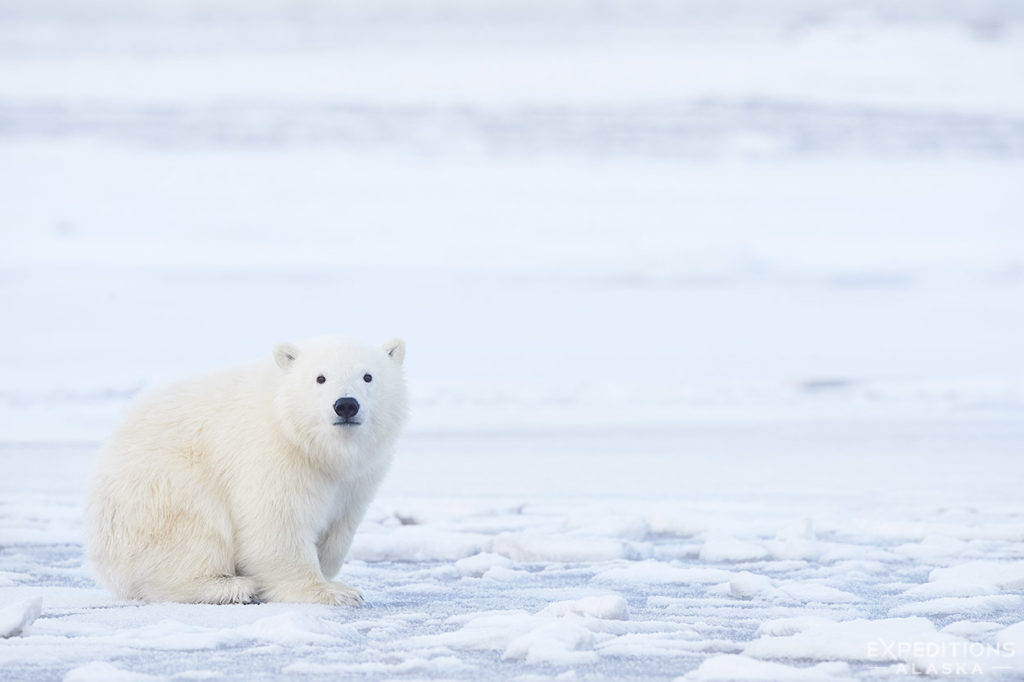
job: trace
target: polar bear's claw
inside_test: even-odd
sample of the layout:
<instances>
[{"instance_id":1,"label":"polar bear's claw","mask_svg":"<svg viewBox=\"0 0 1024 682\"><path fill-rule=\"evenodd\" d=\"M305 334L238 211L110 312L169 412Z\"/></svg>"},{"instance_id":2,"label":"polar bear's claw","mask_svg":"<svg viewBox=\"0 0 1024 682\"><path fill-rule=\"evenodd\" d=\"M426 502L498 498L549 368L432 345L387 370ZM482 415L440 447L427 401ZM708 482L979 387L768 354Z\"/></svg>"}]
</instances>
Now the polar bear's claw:
<instances>
[{"instance_id":1,"label":"polar bear's claw","mask_svg":"<svg viewBox=\"0 0 1024 682\"><path fill-rule=\"evenodd\" d=\"M350 606L355 607L362 606L366 601L359 590L339 582L333 582L329 584L329 593L334 605L341 606Z\"/></svg>"},{"instance_id":2,"label":"polar bear's claw","mask_svg":"<svg viewBox=\"0 0 1024 682\"><path fill-rule=\"evenodd\" d=\"M268 601L279 602L306 603L323 604L331 606L344 606L355 607L364 604L364 599L359 591L354 588L339 582L324 582L319 583L300 585L282 585L265 590L262 596Z\"/></svg>"},{"instance_id":3,"label":"polar bear's claw","mask_svg":"<svg viewBox=\"0 0 1024 682\"><path fill-rule=\"evenodd\" d=\"M257 601L257 583L253 578L242 576L215 576L211 577L201 577L179 583L160 583L151 579L147 586L147 593L169 600L173 599L198 603L223 604L247 604Z\"/></svg>"},{"instance_id":4,"label":"polar bear's claw","mask_svg":"<svg viewBox=\"0 0 1024 682\"><path fill-rule=\"evenodd\" d=\"M220 598L215 598L211 600L215 603L225 603L246 604L253 603L257 598L257 586L254 579L247 577L238 576L236 577L229 577L221 579L222 591Z\"/></svg>"}]
</instances>

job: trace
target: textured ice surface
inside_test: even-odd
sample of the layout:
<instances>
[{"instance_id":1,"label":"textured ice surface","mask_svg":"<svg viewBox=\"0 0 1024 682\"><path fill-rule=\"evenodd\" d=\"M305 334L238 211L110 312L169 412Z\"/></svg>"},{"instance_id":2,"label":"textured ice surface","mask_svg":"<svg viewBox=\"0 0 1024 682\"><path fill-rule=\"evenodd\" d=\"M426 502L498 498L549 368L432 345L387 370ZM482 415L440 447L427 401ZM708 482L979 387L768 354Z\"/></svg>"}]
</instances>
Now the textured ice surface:
<instances>
[{"instance_id":1,"label":"textured ice surface","mask_svg":"<svg viewBox=\"0 0 1024 682\"><path fill-rule=\"evenodd\" d=\"M62 510L73 509L91 446L5 450L4 463L14 474L4 481L0 567L6 580L0 591L5 603L42 598L42 614L23 634L0 643L0 662L14 679L98 679L112 675L231 679L360 674L375 678L510 678L526 674L553 677L567 672L604 679L833 679L898 677L910 669L946 675L967 668L990 676L1023 668L1016 652L1024 625L1024 598L1014 580L1024 556L1011 484L983 509L948 508L934 491L900 497L882 480L878 488L895 502L892 508L878 508L870 494L822 497L818 493L732 497L726 473L686 498L648 500L630 497L564 500L528 495L480 498L462 496L439 481L432 497L409 495L419 482L404 479L400 465L362 527L341 577L364 591L368 604L359 610L271 603L249 606L139 605L115 601L94 584L82 562L78 523ZM723 537L764 547L799 532L806 535L809 524L815 529L804 558L782 555L703 558L702 547ZM692 456L684 455L636 478L683 477ZM586 464L586 456L575 456L555 470L577 494L571 471ZM527 471L539 467L551 453L535 453L518 459ZM956 538L987 558L970 560L959 543L938 543L936 537ZM527 473L505 480L506 494L530 481ZM45 488L33 488L35 466L50 473ZM947 585L943 592L978 595L936 598L932 585ZM896 548L929 545L934 551L907 555ZM29 455L36 465L12 467L13 459ZM383 553L381 538L400 538ZM684 535L664 532L689 523ZM31 505L43 489L48 500ZM483 453L489 439L476 441Z\"/></svg>"}]
</instances>

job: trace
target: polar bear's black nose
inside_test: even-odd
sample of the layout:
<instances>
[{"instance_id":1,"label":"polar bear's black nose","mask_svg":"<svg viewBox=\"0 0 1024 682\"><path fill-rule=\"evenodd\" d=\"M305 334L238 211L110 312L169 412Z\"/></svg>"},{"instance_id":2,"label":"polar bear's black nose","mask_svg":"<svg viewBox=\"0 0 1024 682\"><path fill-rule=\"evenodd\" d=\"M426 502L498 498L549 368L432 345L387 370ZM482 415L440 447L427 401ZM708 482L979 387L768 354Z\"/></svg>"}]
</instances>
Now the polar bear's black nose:
<instances>
[{"instance_id":1,"label":"polar bear's black nose","mask_svg":"<svg viewBox=\"0 0 1024 682\"><path fill-rule=\"evenodd\" d=\"M358 402L355 398L349 397L344 397L338 399L334 404L334 410L338 416L344 419L349 419L357 414L360 407Z\"/></svg>"}]
</instances>

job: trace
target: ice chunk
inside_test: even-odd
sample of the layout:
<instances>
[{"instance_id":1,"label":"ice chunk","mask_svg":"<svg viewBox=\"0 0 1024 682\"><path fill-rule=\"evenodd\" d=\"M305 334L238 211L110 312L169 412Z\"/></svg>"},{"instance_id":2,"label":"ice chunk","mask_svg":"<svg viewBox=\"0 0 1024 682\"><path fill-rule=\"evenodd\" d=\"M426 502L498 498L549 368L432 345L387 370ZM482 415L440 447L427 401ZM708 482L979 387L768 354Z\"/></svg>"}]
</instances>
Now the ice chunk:
<instances>
[{"instance_id":1,"label":"ice chunk","mask_svg":"<svg viewBox=\"0 0 1024 682\"><path fill-rule=\"evenodd\" d=\"M994 584L984 583L975 584L970 582L948 581L930 582L912 586L903 592L904 596L920 599L933 599L943 597L968 597L997 594L998 590Z\"/></svg>"},{"instance_id":2,"label":"ice chunk","mask_svg":"<svg viewBox=\"0 0 1024 682\"><path fill-rule=\"evenodd\" d=\"M559 620L542 625L517 637L510 642L502 656L503 660L523 660L529 664L541 664L570 665L591 663L597 660L597 653L592 650L595 640L594 633L579 622Z\"/></svg>"},{"instance_id":3,"label":"ice chunk","mask_svg":"<svg viewBox=\"0 0 1024 682\"><path fill-rule=\"evenodd\" d=\"M531 631L540 624L537 617L521 610L505 610L488 613L471 614L458 630L414 637L408 640L409 646L422 647L447 647L466 650L504 650L512 640Z\"/></svg>"},{"instance_id":4,"label":"ice chunk","mask_svg":"<svg viewBox=\"0 0 1024 682\"><path fill-rule=\"evenodd\" d=\"M705 561L734 562L754 561L768 556L768 551L763 545L740 540L728 535L715 532L709 534L699 552L699 558Z\"/></svg>"},{"instance_id":5,"label":"ice chunk","mask_svg":"<svg viewBox=\"0 0 1024 682\"><path fill-rule=\"evenodd\" d=\"M481 534L440 530L431 526L410 525L393 528L383 533L365 533L357 534L348 559L371 562L394 561L452 561L471 556L485 550L489 544L491 538Z\"/></svg>"},{"instance_id":6,"label":"ice chunk","mask_svg":"<svg viewBox=\"0 0 1024 682\"><path fill-rule=\"evenodd\" d=\"M455 562L455 568L461 575L471 577L481 577L494 567L509 567L513 562L508 558L499 554L483 552L472 556L461 559Z\"/></svg>"},{"instance_id":7,"label":"ice chunk","mask_svg":"<svg viewBox=\"0 0 1024 682\"><path fill-rule=\"evenodd\" d=\"M759 658L782 659L836 660L859 662L892 663L906 673L975 675L1022 667L1022 661L1016 657L1012 647L994 647L936 630L930 620L918 617L875 620L860 619L815 625L790 636L780 637L763 637L748 644L743 651L745 655Z\"/></svg>"},{"instance_id":8,"label":"ice chunk","mask_svg":"<svg viewBox=\"0 0 1024 682\"><path fill-rule=\"evenodd\" d=\"M493 551L516 561L592 562L613 560L625 557L625 544L617 539L559 534L544 534L533 532L503 533L496 536L493 541Z\"/></svg>"},{"instance_id":9,"label":"ice chunk","mask_svg":"<svg viewBox=\"0 0 1024 682\"><path fill-rule=\"evenodd\" d=\"M859 596L818 582L806 581L788 581L776 587L768 577L744 571L732 578L729 583L729 593L734 597L745 599L759 597L781 602L822 603L849 603L863 601Z\"/></svg>"},{"instance_id":10,"label":"ice chunk","mask_svg":"<svg viewBox=\"0 0 1024 682\"><path fill-rule=\"evenodd\" d=\"M19 602L0 610L0 637L6 638L20 635L40 616L42 604L42 597L37 597Z\"/></svg>"},{"instance_id":11,"label":"ice chunk","mask_svg":"<svg viewBox=\"0 0 1024 682\"><path fill-rule=\"evenodd\" d=\"M981 621L961 620L942 627L940 631L950 634L971 639L985 639L990 634L1001 630L1005 627L999 623L988 621Z\"/></svg>"},{"instance_id":12,"label":"ice chunk","mask_svg":"<svg viewBox=\"0 0 1024 682\"><path fill-rule=\"evenodd\" d=\"M820 557L825 551L824 543L816 541L816 534L812 520L806 517L797 522L783 528L777 533L775 539L766 542L765 546L772 556L779 559L807 559Z\"/></svg>"},{"instance_id":13,"label":"ice chunk","mask_svg":"<svg viewBox=\"0 0 1024 682\"><path fill-rule=\"evenodd\" d=\"M628 606L624 598L618 595L588 596L577 600L563 601L552 603L541 611L538 615L560 617L571 614L575 615L588 616L601 619L622 620L628 620Z\"/></svg>"},{"instance_id":14,"label":"ice chunk","mask_svg":"<svg viewBox=\"0 0 1024 682\"><path fill-rule=\"evenodd\" d=\"M982 616L1003 611L1007 611L1020 613L1024 611L1024 597L1016 595L983 595L970 597L944 597L906 604L894 607L890 612L894 616L920 615L927 616L946 616L951 615L974 616Z\"/></svg>"},{"instance_id":15,"label":"ice chunk","mask_svg":"<svg viewBox=\"0 0 1024 682\"><path fill-rule=\"evenodd\" d=\"M819 660L836 659L850 661L893 661L885 644L903 642L933 641L937 635L934 625L926 618L903 618L876 620L858 619L849 621L821 623L786 637L763 637L749 643L744 650L744 654L760 658L785 658Z\"/></svg>"},{"instance_id":16,"label":"ice chunk","mask_svg":"<svg viewBox=\"0 0 1024 682\"><path fill-rule=\"evenodd\" d=\"M993 585L1000 590L1007 591L1024 591L1024 561L974 561L943 568L934 569L929 576L929 581L939 583L976 586L981 585Z\"/></svg>"},{"instance_id":17,"label":"ice chunk","mask_svg":"<svg viewBox=\"0 0 1024 682\"><path fill-rule=\"evenodd\" d=\"M772 588L772 583L771 579L765 576L744 571L739 573L730 580L729 587L731 596L743 599L751 599L760 594Z\"/></svg>"},{"instance_id":18,"label":"ice chunk","mask_svg":"<svg viewBox=\"0 0 1024 682\"><path fill-rule=\"evenodd\" d=\"M777 589L778 594L792 600L807 603L815 602L828 603L846 603L863 601L859 596L821 583L805 581L794 581L781 584Z\"/></svg>"},{"instance_id":19,"label":"ice chunk","mask_svg":"<svg viewBox=\"0 0 1024 682\"><path fill-rule=\"evenodd\" d=\"M518 611L502 611L475 615L465 621L459 630L409 639L408 645L419 647L448 647L457 649L502 651L502 658L508 660L520 660L530 664L568 665L589 663L597 660L596 644L613 636L603 632L605 625L628 620L628 606L620 595L596 595L574 600L554 602L535 614Z\"/></svg>"}]
</instances>

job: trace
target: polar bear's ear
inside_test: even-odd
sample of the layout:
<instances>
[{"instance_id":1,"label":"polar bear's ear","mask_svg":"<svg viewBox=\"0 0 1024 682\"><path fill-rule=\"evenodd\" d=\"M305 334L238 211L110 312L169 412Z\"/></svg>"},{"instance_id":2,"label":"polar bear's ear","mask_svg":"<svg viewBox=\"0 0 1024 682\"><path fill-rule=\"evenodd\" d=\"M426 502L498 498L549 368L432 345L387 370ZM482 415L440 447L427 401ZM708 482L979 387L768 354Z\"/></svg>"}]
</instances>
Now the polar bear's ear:
<instances>
[{"instance_id":1,"label":"polar bear's ear","mask_svg":"<svg viewBox=\"0 0 1024 682\"><path fill-rule=\"evenodd\" d=\"M288 370L298 355L298 349L294 345L286 343L280 343L274 349L274 358L277 365L283 370Z\"/></svg>"},{"instance_id":2,"label":"polar bear's ear","mask_svg":"<svg viewBox=\"0 0 1024 682\"><path fill-rule=\"evenodd\" d=\"M406 347L404 341L396 338L388 341L383 344L383 349L397 364L401 365L404 360Z\"/></svg>"}]
</instances>

